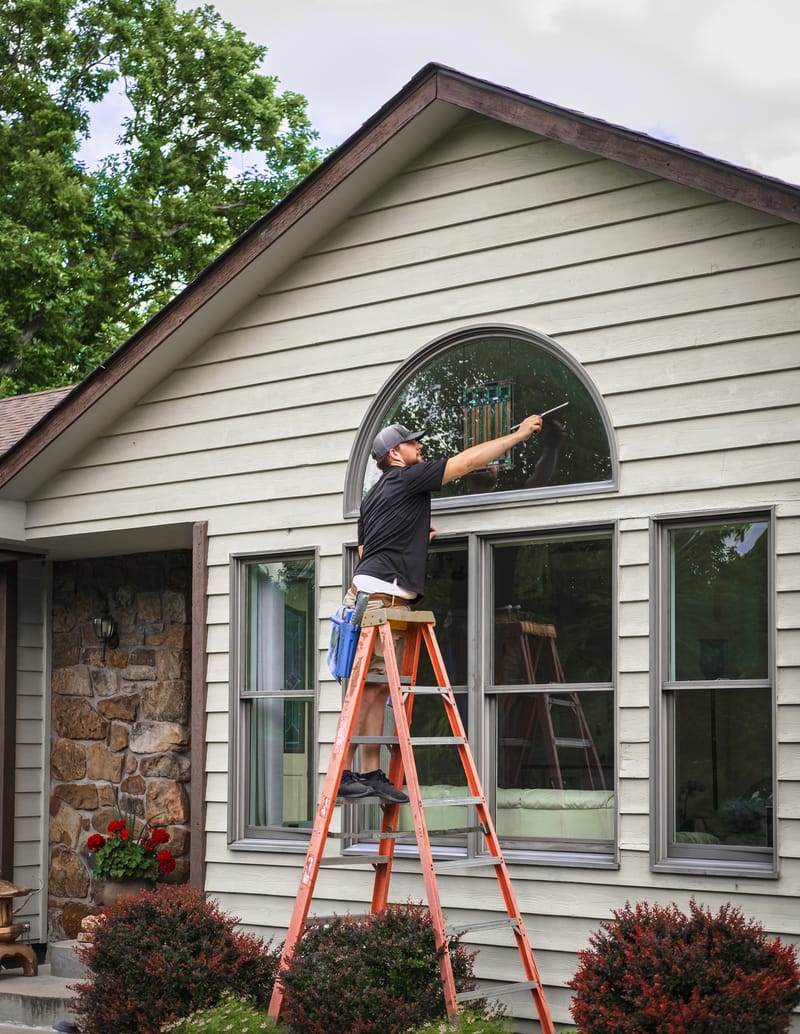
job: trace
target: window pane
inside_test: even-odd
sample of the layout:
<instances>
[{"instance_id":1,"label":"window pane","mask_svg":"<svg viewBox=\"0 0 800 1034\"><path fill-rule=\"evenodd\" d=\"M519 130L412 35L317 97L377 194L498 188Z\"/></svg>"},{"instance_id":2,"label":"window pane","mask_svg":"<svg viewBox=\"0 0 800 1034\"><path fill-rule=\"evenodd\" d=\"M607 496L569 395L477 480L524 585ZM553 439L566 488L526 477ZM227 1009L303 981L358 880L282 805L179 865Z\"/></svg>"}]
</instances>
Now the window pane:
<instances>
[{"instance_id":1,"label":"window pane","mask_svg":"<svg viewBox=\"0 0 800 1034\"><path fill-rule=\"evenodd\" d=\"M246 706L249 713L247 722L249 738L249 779L248 826L253 827L280 826L291 828L311 826L313 819L313 735L313 706L311 701L297 698L285 699L274 698L253 698Z\"/></svg>"},{"instance_id":2,"label":"window pane","mask_svg":"<svg viewBox=\"0 0 800 1034\"><path fill-rule=\"evenodd\" d=\"M436 619L435 632L451 687L465 689L467 684L468 629L467 622L468 584L468 556L466 543L441 545L430 551L423 599L415 608L433 611ZM415 757L420 783L425 786L444 785L464 786L465 782L464 772L455 749L441 746L416 746ZM452 736L444 705L439 698L421 695L415 698L411 726L412 736ZM436 680L425 648L421 649L417 680L420 685L431 685ZM467 731L467 695L464 691L455 693L461 717Z\"/></svg>"},{"instance_id":3,"label":"window pane","mask_svg":"<svg viewBox=\"0 0 800 1034\"><path fill-rule=\"evenodd\" d=\"M454 345L412 376L385 415L384 425L397 421L411 428L426 429L425 454L429 459L454 455L474 443L504 434L524 417L569 401L568 408L546 422L543 432L487 468L444 485L441 495L448 496L609 481L612 473L609 444L601 417L589 392L571 368L549 349L528 339L498 336L475 339ZM364 490L379 476L373 461L367 462Z\"/></svg>"},{"instance_id":4,"label":"window pane","mask_svg":"<svg viewBox=\"0 0 800 1034\"><path fill-rule=\"evenodd\" d=\"M310 825L313 819L314 691L315 565L313 557L294 557L247 565L245 593L245 683L243 689L243 755L246 760L246 822L251 831L269 826L288 828Z\"/></svg>"},{"instance_id":5,"label":"window pane","mask_svg":"<svg viewBox=\"0 0 800 1034\"><path fill-rule=\"evenodd\" d=\"M741 846L772 846L772 799L771 744L772 738L771 693L769 689L710 689L681 689L674 693L674 725L675 745L674 822L675 840L680 843L716 843Z\"/></svg>"},{"instance_id":6,"label":"window pane","mask_svg":"<svg viewBox=\"0 0 800 1034\"><path fill-rule=\"evenodd\" d=\"M247 575L246 610L246 691L267 692L312 689L314 685L313 650L314 558L293 558L282 561L249 565Z\"/></svg>"},{"instance_id":7,"label":"window pane","mask_svg":"<svg viewBox=\"0 0 800 1034\"><path fill-rule=\"evenodd\" d=\"M670 650L670 679L674 681L725 679L764 678L768 677L768 524L764 521L675 529L670 532L670 549L672 592Z\"/></svg>"},{"instance_id":8,"label":"window pane","mask_svg":"<svg viewBox=\"0 0 800 1034\"><path fill-rule=\"evenodd\" d=\"M606 691L575 693L522 692L497 696L498 718L496 816L497 832L505 837L536 839L563 847L563 841L584 850L608 849L615 836L613 692Z\"/></svg>"},{"instance_id":9,"label":"window pane","mask_svg":"<svg viewBox=\"0 0 800 1034\"><path fill-rule=\"evenodd\" d=\"M494 647L493 681L499 685L556 682L611 682L612 642L612 545L610 535L588 539L578 538L498 546L493 549Z\"/></svg>"}]
</instances>

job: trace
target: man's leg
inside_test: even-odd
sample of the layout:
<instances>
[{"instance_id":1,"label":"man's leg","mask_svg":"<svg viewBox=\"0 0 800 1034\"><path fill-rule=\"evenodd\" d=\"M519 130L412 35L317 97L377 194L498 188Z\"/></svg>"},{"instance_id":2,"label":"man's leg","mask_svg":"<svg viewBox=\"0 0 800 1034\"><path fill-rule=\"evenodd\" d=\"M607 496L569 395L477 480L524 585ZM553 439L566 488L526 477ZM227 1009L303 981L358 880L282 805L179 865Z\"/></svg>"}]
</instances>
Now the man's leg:
<instances>
[{"instance_id":1,"label":"man's leg","mask_svg":"<svg viewBox=\"0 0 800 1034\"><path fill-rule=\"evenodd\" d=\"M339 797L357 797L374 794L391 801L406 802L409 798L391 784L380 767L381 744L370 744L350 745L345 758L345 766L339 788ZM389 691L388 684L384 681L386 670L381 637L377 635L375 641L367 675L380 678L380 682L365 682L358 712L353 725L353 736L381 736L383 732L384 718ZM399 663L405 638L403 632L393 632L392 636L396 655ZM356 775L353 771L353 762L356 746L360 747L361 772ZM366 610L380 609L387 605L383 600L370 599ZM351 607L355 596L350 592L345 597L344 604Z\"/></svg>"}]
</instances>

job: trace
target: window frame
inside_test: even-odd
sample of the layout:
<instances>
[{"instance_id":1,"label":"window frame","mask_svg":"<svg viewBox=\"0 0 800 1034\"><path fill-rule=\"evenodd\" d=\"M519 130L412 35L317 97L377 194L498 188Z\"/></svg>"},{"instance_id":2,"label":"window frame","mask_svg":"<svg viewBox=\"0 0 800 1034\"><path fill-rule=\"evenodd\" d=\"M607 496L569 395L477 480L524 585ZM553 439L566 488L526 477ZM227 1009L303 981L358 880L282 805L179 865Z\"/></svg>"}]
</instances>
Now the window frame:
<instances>
[{"instance_id":1,"label":"window frame","mask_svg":"<svg viewBox=\"0 0 800 1034\"><path fill-rule=\"evenodd\" d=\"M614 793L614 837L609 850L583 851L552 841L552 847L536 847L509 836L502 836L504 857L528 865L607 869L619 869L619 699L618 672L618 591L619 527L616 521L592 521L552 527L445 534L436 537L436 544L444 548L449 542L466 544L469 582L468 596L467 635L472 645L467 654L467 692L470 720L470 745L490 810L496 813L496 730L496 712L498 700L514 688L496 686L493 680L493 622L489 617L481 621L481 614L489 613L492 588L492 556L494 547L518 543L589 539L596 535L610 539L611 679L608 683L563 683L575 691L612 692L614 762L613 779L608 791ZM475 858L486 854L483 836L477 832L466 833L459 845L452 838L436 848L445 856ZM359 855L375 853L378 845L361 839L356 809L344 817L345 853ZM416 856L418 850L415 845L397 845L395 854ZM355 562L355 548L350 546L345 571ZM543 683L537 692L545 692L559 683Z\"/></svg>"},{"instance_id":2,"label":"window frame","mask_svg":"<svg viewBox=\"0 0 800 1034\"><path fill-rule=\"evenodd\" d=\"M249 569L254 565L304 559L313 560L314 576L312 628L316 631L312 647L314 657L318 656L318 631L320 614L319 547L300 547L292 549L234 553L229 556L230 583L229 672L229 748L230 764L228 778L228 848L235 850L275 850L297 853L306 852L312 826L302 828L268 827L256 836L251 832L247 819L249 776L247 702L257 697L263 699L263 694L245 693L247 657L247 578ZM316 784L319 754L319 672L316 663L313 667L310 689L300 691L283 690L281 696L270 694L265 698L293 699L309 701L313 712L310 720L313 779L312 798L315 809L318 789Z\"/></svg>"},{"instance_id":3,"label":"window frame","mask_svg":"<svg viewBox=\"0 0 800 1034\"><path fill-rule=\"evenodd\" d=\"M512 504L542 498L591 495L619 491L619 464L616 434L603 398L582 366L553 339L519 326L503 324L487 324L463 328L446 334L425 345L400 365L375 396L362 421L348 460L343 495L344 516L349 519L357 517L362 495L364 476L374 436L383 425L384 416L404 386L422 368L450 349L479 339L493 336L518 339L546 350L567 367L588 392L601 419L608 442L611 476L606 481L554 485L510 490L498 495L482 493L433 499L433 512Z\"/></svg>"},{"instance_id":4,"label":"window frame","mask_svg":"<svg viewBox=\"0 0 800 1034\"><path fill-rule=\"evenodd\" d=\"M713 688L723 690L727 688L769 690L771 697L769 710L772 729L770 760L772 779L774 817L778 815L776 653L775 598L776 524L774 507L692 511L691 513L657 515L650 520L651 558L650 596L651 600L651 710L651 870L657 872L772 878L777 878L779 867L778 821L774 821L771 847L764 848L718 844L678 844L671 840L675 754L673 745L675 693L684 690ZM670 676L670 645L672 593L670 579L670 536L672 531L730 523L741 524L748 522L766 522L768 535L767 570L767 674L765 678L672 680Z\"/></svg>"}]
</instances>

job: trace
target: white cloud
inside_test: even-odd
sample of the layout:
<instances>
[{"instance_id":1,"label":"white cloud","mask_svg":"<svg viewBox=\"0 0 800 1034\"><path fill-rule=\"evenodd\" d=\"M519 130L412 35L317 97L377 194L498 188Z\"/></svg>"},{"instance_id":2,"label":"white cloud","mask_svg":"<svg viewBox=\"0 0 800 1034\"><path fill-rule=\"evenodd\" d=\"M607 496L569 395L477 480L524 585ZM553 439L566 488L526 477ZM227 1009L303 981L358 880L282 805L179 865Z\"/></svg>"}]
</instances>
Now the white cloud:
<instances>
[{"instance_id":1,"label":"white cloud","mask_svg":"<svg viewBox=\"0 0 800 1034\"><path fill-rule=\"evenodd\" d=\"M216 9L251 38L268 47L265 69L279 78L281 87L305 94L310 117L327 147L342 142L430 60L569 108L800 183L800 63L795 55L800 19L798 0L764 0L756 9L746 0L674 0L666 5L649 0L426 0L297 0L280 7L243 0L216 0ZM189 0L179 0L182 7L198 6Z\"/></svg>"}]
</instances>

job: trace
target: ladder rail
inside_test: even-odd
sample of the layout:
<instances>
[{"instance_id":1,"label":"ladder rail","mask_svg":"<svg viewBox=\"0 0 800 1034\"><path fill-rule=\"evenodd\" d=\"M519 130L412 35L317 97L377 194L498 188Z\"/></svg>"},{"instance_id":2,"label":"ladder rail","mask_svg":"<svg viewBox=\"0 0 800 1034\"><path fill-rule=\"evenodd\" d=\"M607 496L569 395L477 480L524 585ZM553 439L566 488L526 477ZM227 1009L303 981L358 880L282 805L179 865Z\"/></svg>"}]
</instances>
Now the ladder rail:
<instances>
[{"instance_id":1,"label":"ladder rail","mask_svg":"<svg viewBox=\"0 0 800 1034\"><path fill-rule=\"evenodd\" d=\"M287 964L292 949L304 931L325 845L327 839L352 728L362 699L369 659L372 655L377 627L362 628L355 654L352 672L344 698L328 767L300 879L300 883L277 971L269 1008L269 1015L278 1017L283 1001L284 991L280 976Z\"/></svg>"},{"instance_id":2,"label":"ladder rail","mask_svg":"<svg viewBox=\"0 0 800 1034\"><path fill-rule=\"evenodd\" d=\"M439 684L449 689L447 695L443 698L453 734L462 740L455 745L467 776L470 791L482 801L475 805L482 828L487 854L497 857L494 866L508 917L516 920L513 930L520 958L528 980L535 984L534 1001L544 1034L555 1034L555 1029L541 987L541 980L525 929L525 925L515 897L495 826L485 799L459 709L446 672L443 659L432 626L422 626L422 632Z\"/></svg>"},{"instance_id":3,"label":"ladder rail","mask_svg":"<svg viewBox=\"0 0 800 1034\"><path fill-rule=\"evenodd\" d=\"M413 706L413 687L403 701L395 656L392 649L385 659L398 744L390 762L389 779L397 786L402 786L404 775L420 857L420 865L439 963L446 1009L449 1017L458 1013L458 1003L445 923L436 881L435 867L425 815L421 804L422 798L411 741L410 722ZM386 908L391 874L391 863L376 870L373 892L371 912L379 912ZM399 812L399 803L386 806L382 833L396 829ZM412 651L418 660L420 625L407 632L403 661L405 665L409 634L413 643ZM390 859L394 852L395 838L390 837L380 840L379 856L385 854Z\"/></svg>"}]
</instances>

